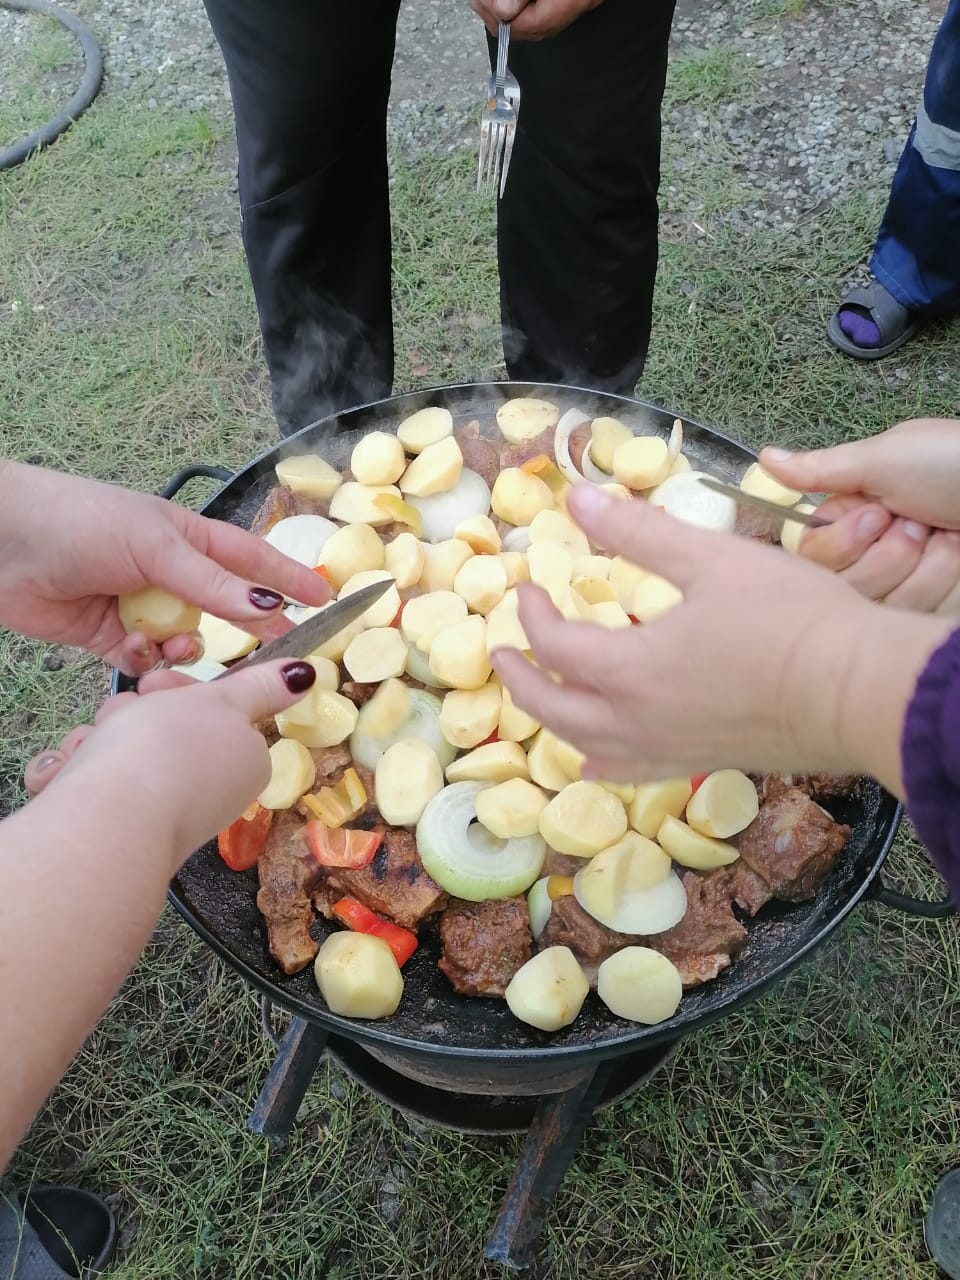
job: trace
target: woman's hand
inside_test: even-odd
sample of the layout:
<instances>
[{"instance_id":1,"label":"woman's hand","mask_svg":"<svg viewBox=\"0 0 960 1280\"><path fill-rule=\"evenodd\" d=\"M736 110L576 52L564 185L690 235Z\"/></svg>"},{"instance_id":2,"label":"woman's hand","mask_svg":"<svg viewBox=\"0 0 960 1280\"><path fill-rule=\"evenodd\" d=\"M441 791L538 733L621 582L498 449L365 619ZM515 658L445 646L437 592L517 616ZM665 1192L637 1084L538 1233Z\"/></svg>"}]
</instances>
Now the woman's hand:
<instances>
[{"instance_id":1,"label":"woman's hand","mask_svg":"<svg viewBox=\"0 0 960 1280\"><path fill-rule=\"evenodd\" d=\"M767 770L819 769L836 772L872 772L892 789L902 788L899 754L900 727L919 672L950 629L947 622L876 608L831 574L746 539L706 533L681 524L643 503L615 500L593 486L581 485L568 497L568 509L594 543L668 578L685 594L683 603L649 624L614 630L564 621L541 591L522 585L520 615L538 666L533 666L516 650L498 650L492 660L518 705L587 754L587 771L597 777L632 780L678 776L724 767Z\"/></svg>"},{"instance_id":2,"label":"woman's hand","mask_svg":"<svg viewBox=\"0 0 960 1280\"><path fill-rule=\"evenodd\" d=\"M603 0L470 0L471 9L480 16L491 36L496 37L500 20L510 23L512 40L539 41L559 34L584 13L599 6Z\"/></svg>"},{"instance_id":3,"label":"woman's hand","mask_svg":"<svg viewBox=\"0 0 960 1280\"><path fill-rule=\"evenodd\" d=\"M144 831L156 848L171 850L171 875L187 855L235 819L265 787L270 775L267 745L256 725L299 701L315 682L316 670L308 661L279 661L253 665L216 681L201 683L173 673L157 673L153 687L160 690L144 695L124 693L104 704L93 726L82 726L68 734L58 749L30 762L25 779L29 790L56 805L59 795L86 788L113 793L118 805L130 804L142 810Z\"/></svg>"},{"instance_id":4,"label":"woman's hand","mask_svg":"<svg viewBox=\"0 0 960 1280\"><path fill-rule=\"evenodd\" d=\"M82 646L134 676L152 669L162 657L171 663L194 660L200 652L194 637L176 636L159 646L140 633L128 635L120 622L116 598L149 585L159 586L266 639L286 629L281 614L284 596L317 606L330 597L325 581L254 536L225 522L208 520L170 502L115 486L12 463L0 463L0 623L37 639Z\"/></svg>"},{"instance_id":5,"label":"woman's hand","mask_svg":"<svg viewBox=\"0 0 960 1280\"><path fill-rule=\"evenodd\" d=\"M811 492L837 494L821 506L820 513L836 521L831 528L806 531L800 541L800 554L838 573L861 593L897 607L953 615L960 613L960 432L960 422L915 419L869 439L804 454L785 454L782 450L766 449L761 456L764 467L788 485Z\"/></svg>"}]
</instances>

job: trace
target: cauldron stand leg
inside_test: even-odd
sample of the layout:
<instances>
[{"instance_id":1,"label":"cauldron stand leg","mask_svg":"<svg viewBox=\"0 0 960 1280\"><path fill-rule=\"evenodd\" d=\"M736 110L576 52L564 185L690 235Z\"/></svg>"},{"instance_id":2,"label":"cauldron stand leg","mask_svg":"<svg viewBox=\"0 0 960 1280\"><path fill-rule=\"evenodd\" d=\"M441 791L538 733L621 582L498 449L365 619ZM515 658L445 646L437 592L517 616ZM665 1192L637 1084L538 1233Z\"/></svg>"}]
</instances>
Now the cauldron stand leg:
<instances>
[{"instance_id":1,"label":"cauldron stand leg","mask_svg":"<svg viewBox=\"0 0 960 1280\"><path fill-rule=\"evenodd\" d=\"M544 1096L539 1105L493 1229L486 1243L485 1258L514 1269L526 1269L531 1263L535 1244L542 1228L545 1216L575 1154L587 1126L601 1098L611 1067L610 1063L603 1063L586 1073L578 1083L561 1093Z\"/></svg>"},{"instance_id":2,"label":"cauldron stand leg","mask_svg":"<svg viewBox=\"0 0 960 1280\"><path fill-rule=\"evenodd\" d=\"M303 1099L326 1047L328 1035L320 1026L294 1017L282 1039L278 1042L270 1029L270 1004L264 997L262 1008L265 1029L278 1048L278 1054L263 1085L247 1124L249 1130L281 1146L288 1137Z\"/></svg>"}]
</instances>

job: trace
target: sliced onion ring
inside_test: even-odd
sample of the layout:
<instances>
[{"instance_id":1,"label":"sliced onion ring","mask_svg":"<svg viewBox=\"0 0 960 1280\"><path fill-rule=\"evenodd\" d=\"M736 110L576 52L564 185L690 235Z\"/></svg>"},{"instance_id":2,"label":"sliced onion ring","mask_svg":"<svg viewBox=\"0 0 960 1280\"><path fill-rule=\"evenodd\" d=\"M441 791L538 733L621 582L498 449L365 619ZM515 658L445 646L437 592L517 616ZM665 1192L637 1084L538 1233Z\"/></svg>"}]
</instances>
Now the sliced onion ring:
<instances>
[{"instance_id":1,"label":"sliced onion ring","mask_svg":"<svg viewBox=\"0 0 960 1280\"><path fill-rule=\"evenodd\" d=\"M609 484L613 477L595 464L592 459L592 439L584 449L581 465L584 478L593 483L600 484Z\"/></svg>"},{"instance_id":2,"label":"sliced onion ring","mask_svg":"<svg viewBox=\"0 0 960 1280\"><path fill-rule=\"evenodd\" d=\"M511 529L502 536L501 550L507 552L526 552L530 544L530 526L518 526Z\"/></svg>"},{"instance_id":3,"label":"sliced onion ring","mask_svg":"<svg viewBox=\"0 0 960 1280\"><path fill-rule=\"evenodd\" d=\"M668 457L672 465L680 454L683 446L683 429L681 420L676 418L673 424L668 442Z\"/></svg>"},{"instance_id":4,"label":"sliced onion ring","mask_svg":"<svg viewBox=\"0 0 960 1280\"><path fill-rule=\"evenodd\" d=\"M579 410L570 408L560 419L555 430L554 449L557 467L568 481L575 484L585 482L585 477L574 465L570 454L569 441L574 430L590 422L590 418Z\"/></svg>"},{"instance_id":5,"label":"sliced onion ring","mask_svg":"<svg viewBox=\"0 0 960 1280\"><path fill-rule=\"evenodd\" d=\"M447 492L421 497L407 496L407 502L420 513L422 521L422 537L426 542L434 543L453 538L456 527L464 520L477 515L488 515L490 508L490 489L481 475L464 467L455 486Z\"/></svg>"},{"instance_id":6,"label":"sliced onion ring","mask_svg":"<svg viewBox=\"0 0 960 1280\"><path fill-rule=\"evenodd\" d=\"M731 497L710 490L700 483L700 478L708 478L704 472L689 471L670 476L653 489L648 496L650 503L661 507L673 517L698 528L723 532L732 532L736 521L737 504Z\"/></svg>"}]
</instances>

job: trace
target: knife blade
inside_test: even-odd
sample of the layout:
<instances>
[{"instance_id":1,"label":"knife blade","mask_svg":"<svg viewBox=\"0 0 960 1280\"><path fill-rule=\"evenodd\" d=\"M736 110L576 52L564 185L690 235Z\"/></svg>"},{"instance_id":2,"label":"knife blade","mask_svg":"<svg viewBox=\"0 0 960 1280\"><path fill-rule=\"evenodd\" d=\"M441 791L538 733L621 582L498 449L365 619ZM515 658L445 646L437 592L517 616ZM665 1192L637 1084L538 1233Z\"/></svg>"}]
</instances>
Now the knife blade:
<instances>
[{"instance_id":1,"label":"knife blade","mask_svg":"<svg viewBox=\"0 0 960 1280\"><path fill-rule=\"evenodd\" d=\"M734 486L710 477L700 476L699 483L713 491L729 497L739 504L755 508L778 518L782 521L796 522L812 528L827 527L834 522L814 514L798 511L794 508L786 508L762 498L745 492Z\"/></svg>"},{"instance_id":2,"label":"knife blade","mask_svg":"<svg viewBox=\"0 0 960 1280\"><path fill-rule=\"evenodd\" d=\"M327 606L288 632L266 645L253 651L246 659L230 667L214 678L219 680L242 668L268 661L287 658L303 658L316 650L356 620L394 584L392 578L371 583Z\"/></svg>"}]
</instances>

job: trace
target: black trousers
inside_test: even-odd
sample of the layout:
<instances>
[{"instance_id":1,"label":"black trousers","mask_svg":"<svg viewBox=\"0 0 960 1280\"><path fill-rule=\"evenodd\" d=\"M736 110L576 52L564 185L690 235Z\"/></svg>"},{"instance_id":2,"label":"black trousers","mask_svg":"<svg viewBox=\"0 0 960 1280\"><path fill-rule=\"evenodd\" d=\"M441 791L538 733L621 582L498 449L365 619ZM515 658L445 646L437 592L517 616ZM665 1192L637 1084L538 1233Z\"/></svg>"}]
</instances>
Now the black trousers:
<instances>
[{"instance_id":1,"label":"black trousers","mask_svg":"<svg viewBox=\"0 0 960 1280\"><path fill-rule=\"evenodd\" d=\"M393 375L390 218L387 180L386 117L399 0L204 0L225 60L236 117L243 238L258 309L278 426L287 435L325 414L391 394ZM522 90L520 121L505 197L500 201L498 241L504 346L508 372L513 380L564 381L631 395L642 370L649 338L656 266L661 102L674 0L606 0L557 37L537 44L511 44L510 63Z\"/></svg>"}]
</instances>

